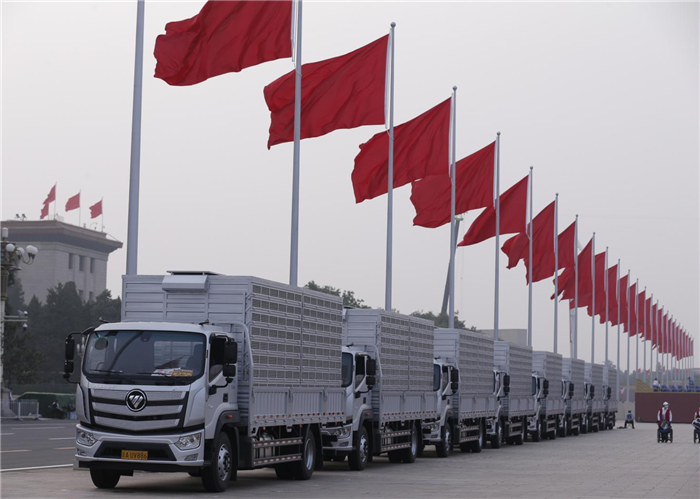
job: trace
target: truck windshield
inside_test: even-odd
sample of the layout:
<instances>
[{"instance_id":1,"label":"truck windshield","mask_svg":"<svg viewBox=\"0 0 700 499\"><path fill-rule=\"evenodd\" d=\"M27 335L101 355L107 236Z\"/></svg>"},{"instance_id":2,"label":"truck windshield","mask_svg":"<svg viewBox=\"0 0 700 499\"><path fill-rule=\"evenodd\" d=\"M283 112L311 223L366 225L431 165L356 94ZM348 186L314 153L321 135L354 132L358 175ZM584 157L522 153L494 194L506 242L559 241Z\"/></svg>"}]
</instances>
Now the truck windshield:
<instances>
[{"instance_id":1,"label":"truck windshield","mask_svg":"<svg viewBox=\"0 0 700 499\"><path fill-rule=\"evenodd\" d=\"M341 386L344 388L351 385L353 381L353 358L352 354L348 353L342 353L342 363L341 372L342 382Z\"/></svg>"},{"instance_id":2,"label":"truck windshield","mask_svg":"<svg viewBox=\"0 0 700 499\"><path fill-rule=\"evenodd\" d=\"M205 336L197 333L162 331L123 330L125 331L101 331L92 333L88 340L85 353L84 368L85 375L100 376L112 379L150 379L157 381L166 378L176 379L188 383L202 375L205 361Z\"/></svg>"}]
</instances>

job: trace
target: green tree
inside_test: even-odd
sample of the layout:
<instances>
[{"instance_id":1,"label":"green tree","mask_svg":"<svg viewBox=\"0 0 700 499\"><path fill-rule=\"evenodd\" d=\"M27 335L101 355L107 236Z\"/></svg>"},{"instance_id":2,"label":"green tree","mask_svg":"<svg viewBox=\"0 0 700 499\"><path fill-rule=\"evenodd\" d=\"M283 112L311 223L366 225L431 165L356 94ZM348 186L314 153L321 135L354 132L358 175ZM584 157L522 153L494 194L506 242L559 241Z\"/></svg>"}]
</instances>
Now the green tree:
<instances>
[{"instance_id":1,"label":"green tree","mask_svg":"<svg viewBox=\"0 0 700 499\"><path fill-rule=\"evenodd\" d=\"M312 280L305 285L305 288L340 297L342 297L344 306L356 308L362 308L366 309L370 308L363 300L355 297L354 291L346 290L342 290L326 285L323 286L319 285Z\"/></svg>"},{"instance_id":2,"label":"green tree","mask_svg":"<svg viewBox=\"0 0 700 499\"><path fill-rule=\"evenodd\" d=\"M119 297L113 299L109 290L105 290L92 301L85 304L89 318L86 328L91 325L97 325L101 319L108 322L117 322L121 320L121 300Z\"/></svg>"},{"instance_id":3,"label":"green tree","mask_svg":"<svg viewBox=\"0 0 700 499\"><path fill-rule=\"evenodd\" d=\"M449 324L449 316L445 313L441 313L437 315L431 311L425 312L421 310L420 311L416 311L411 314L412 316L419 317L424 319L431 320L435 323L435 327L443 328L447 328ZM455 328L460 329L466 329L465 323L458 318L458 313L455 313ZM470 330L476 330L473 326Z\"/></svg>"}]
</instances>

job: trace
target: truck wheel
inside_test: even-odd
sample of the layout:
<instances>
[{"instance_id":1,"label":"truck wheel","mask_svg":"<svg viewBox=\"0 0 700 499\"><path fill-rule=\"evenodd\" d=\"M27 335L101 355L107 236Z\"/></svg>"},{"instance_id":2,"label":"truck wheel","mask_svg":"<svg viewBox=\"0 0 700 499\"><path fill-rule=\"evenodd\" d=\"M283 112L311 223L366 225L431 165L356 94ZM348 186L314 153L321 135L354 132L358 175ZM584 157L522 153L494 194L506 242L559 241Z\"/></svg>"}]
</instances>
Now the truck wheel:
<instances>
[{"instance_id":1,"label":"truck wheel","mask_svg":"<svg viewBox=\"0 0 700 499\"><path fill-rule=\"evenodd\" d=\"M232 473L233 461L231 446L229 438L225 432L221 431L216 439L213 447L211 459L211 465L202 469L201 477L204 488L209 492L221 492L225 491L231 478Z\"/></svg>"},{"instance_id":2,"label":"truck wheel","mask_svg":"<svg viewBox=\"0 0 700 499\"><path fill-rule=\"evenodd\" d=\"M502 427L499 421L496 424L495 435L491 437L491 448L493 449L497 449L501 447L502 437Z\"/></svg>"},{"instance_id":3,"label":"truck wheel","mask_svg":"<svg viewBox=\"0 0 700 499\"><path fill-rule=\"evenodd\" d=\"M388 458L390 462L396 464L396 463L400 463L402 459L401 450L397 450L393 451L389 451L387 454Z\"/></svg>"},{"instance_id":4,"label":"truck wheel","mask_svg":"<svg viewBox=\"0 0 700 499\"><path fill-rule=\"evenodd\" d=\"M484 443L484 429L483 425L479 422L479 431L478 440L474 441L475 442L470 442L471 446L471 451L474 453L480 453L483 447Z\"/></svg>"},{"instance_id":5,"label":"truck wheel","mask_svg":"<svg viewBox=\"0 0 700 499\"><path fill-rule=\"evenodd\" d=\"M579 423L580 425L580 433L583 434L587 434L588 432L588 418L586 417Z\"/></svg>"},{"instance_id":6,"label":"truck wheel","mask_svg":"<svg viewBox=\"0 0 700 499\"><path fill-rule=\"evenodd\" d=\"M535 430L531 433L532 442L540 442L541 438L541 426L539 418L538 420L537 418L535 426Z\"/></svg>"},{"instance_id":7,"label":"truck wheel","mask_svg":"<svg viewBox=\"0 0 700 499\"><path fill-rule=\"evenodd\" d=\"M312 429L308 428L304 439L302 455L301 456L301 460L290 463L290 467L293 478L300 480L309 480L313 473L316 462L316 448L314 435Z\"/></svg>"},{"instance_id":8,"label":"truck wheel","mask_svg":"<svg viewBox=\"0 0 700 499\"><path fill-rule=\"evenodd\" d=\"M557 434L558 432L556 427L554 430L549 433L549 439L554 440L557 438Z\"/></svg>"},{"instance_id":9,"label":"truck wheel","mask_svg":"<svg viewBox=\"0 0 700 499\"><path fill-rule=\"evenodd\" d=\"M436 445L436 452L438 457L444 458L449 457L452 447L453 442L452 437L451 425L449 424L444 425L441 434L441 439L440 443Z\"/></svg>"},{"instance_id":10,"label":"truck wheel","mask_svg":"<svg viewBox=\"0 0 700 499\"><path fill-rule=\"evenodd\" d=\"M524 418L522 422L521 434L513 438L515 445L522 445L525 441L527 433L527 431L526 422Z\"/></svg>"},{"instance_id":11,"label":"truck wheel","mask_svg":"<svg viewBox=\"0 0 700 499\"><path fill-rule=\"evenodd\" d=\"M356 435L356 440L354 444L355 449L349 454L348 459L350 469L357 471L361 471L365 469L370 451L368 432L364 426L361 426Z\"/></svg>"},{"instance_id":12,"label":"truck wheel","mask_svg":"<svg viewBox=\"0 0 700 499\"><path fill-rule=\"evenodd\" d=\"M418 448L418 434L414 426L412 426L411 431L411 444L409 448L400 450L402 462L410 464L415 462L417 456Z\"/></svg>"},{"instance_id":13,"label":"truck wheel","mask_svg":"<svg viewBox=\"0 0 700 499\"><path fill-rule=\"evenodd\" d=\"M91 469L90 473L93 483L97 488L104 489L111 489L115 488L119 481L121 476L118 471L109 470L105 470Z\"/></svg>"}]
</instances>

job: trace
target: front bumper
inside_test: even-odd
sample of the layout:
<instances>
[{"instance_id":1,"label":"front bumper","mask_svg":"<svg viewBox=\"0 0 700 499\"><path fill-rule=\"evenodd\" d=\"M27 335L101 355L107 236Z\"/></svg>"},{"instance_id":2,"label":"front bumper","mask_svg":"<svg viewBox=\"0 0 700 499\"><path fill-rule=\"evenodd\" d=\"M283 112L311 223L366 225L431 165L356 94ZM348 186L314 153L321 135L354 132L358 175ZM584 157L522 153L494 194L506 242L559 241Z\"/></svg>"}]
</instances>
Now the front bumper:
<instances>
[{"instance_id":1,"label":"front bumper","mask_svg":"<svg viewBox=\"0 0 700 499\"><path fill-rule=\"evenodd\" d=\"M77 425L77 429L91 433L96 442L90 446L76 441L76 457L79 468L111 468L125 470L169 471L188 470L183 468L201 467L205 465L204 454L205 443L203 430L181 434L163 435L130 435L96 430ZM176 445L180 437L200 433L202 434L199 447L187 450L181 450ZM148 460L135 460L121 459L121 450L131 450L148 451Z\"/></svg>"},{"instance_id":2,"label":"front bumper","mask_svg":"<svg viewBox=\"0 0 700 499\"><path fill-rule=\"evenodd\" d=\"M422 425L423 439L424 443L436 442L440 442L442 441L440 421L425 422L425 420Z\"/></svg>"},{"instance_id":3,"label":"front bumper","mask_svg":"<svg viewBox=\"0 0 700 499\"><path fill-rule=\"evenodd\" d=\"M321 433L323 446L323 450L330 451L349 451L353 450L352 440L353 436L352 428L352 424L342 426L322 428Z\"/></svg>"}]
</instances>

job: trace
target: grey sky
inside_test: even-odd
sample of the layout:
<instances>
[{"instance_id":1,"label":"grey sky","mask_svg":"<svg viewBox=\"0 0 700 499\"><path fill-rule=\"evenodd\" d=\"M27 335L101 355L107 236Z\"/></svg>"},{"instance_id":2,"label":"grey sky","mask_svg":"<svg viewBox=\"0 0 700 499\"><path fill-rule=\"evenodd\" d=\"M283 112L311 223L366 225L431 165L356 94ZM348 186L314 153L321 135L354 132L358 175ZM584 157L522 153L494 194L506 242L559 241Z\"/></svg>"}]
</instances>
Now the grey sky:
<instances>
[{"instance_id":1,"label":"grey sky","mask_svg":"<svg viewBox=\"0 0 700 499\"><path fill-rule=\"evenodd\" d=\"M461 158L493 140L497 130L502 132L502 191L527 174L529 165L535 165L534 202L536 213L560 193L560 230L580 214L580 243L585 245L595 230L597 252L609 245L611 265L618 260L693 333L698 332L699 274L699 11L697 3L304 3L303 61L309 62L340 55L380 37L396 21L396 123L402 123L448 97L454 84L459 87L457 152ZM173 269L206 269L229 274L250 274L284 282L288 279L292 144L266 148L269 119L262 87L293 67L286 59L215 78L194 87L173 87L153 78L155 36L164 32L164 24L196 15L203 3L146 2L139 273L161 273ZM67 198L82 189L85 221L88 205L104 197L106 231L125 242L126 232L136 2L40 3L2 3L2 218L23 212L37 219L44 197L56 180L60 215ZM352 290L374 307L383 305L386 197L355 205L350 177L358 146L383 128L379 126L342 131L302 142L299 282L314 281ZM434 230L413 227L409 186L395 194L394 306L402 312L440 309L447 264L449 235L447 227ZM457 308L469 326L493 327L493 269L494 239L457 252ZM523 266L508 271L501 257L501 327L526 327L527 295ZM552 348L552 282L544 281L534 286L534 348ZM120 276L126 266L124 249L112 255L107 285L120 295ZM580 314L579 356L590 359L590 317ZM560 353L568 353L567 306L560 305ZM604 326L596 326L596 361L603 360ZM77 212L70 212L65 221L77 224ZM462 233L477 213L468 215Z\"/></svg>"}]
</instances>

